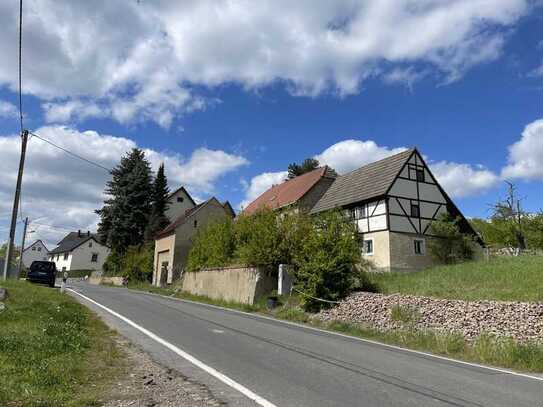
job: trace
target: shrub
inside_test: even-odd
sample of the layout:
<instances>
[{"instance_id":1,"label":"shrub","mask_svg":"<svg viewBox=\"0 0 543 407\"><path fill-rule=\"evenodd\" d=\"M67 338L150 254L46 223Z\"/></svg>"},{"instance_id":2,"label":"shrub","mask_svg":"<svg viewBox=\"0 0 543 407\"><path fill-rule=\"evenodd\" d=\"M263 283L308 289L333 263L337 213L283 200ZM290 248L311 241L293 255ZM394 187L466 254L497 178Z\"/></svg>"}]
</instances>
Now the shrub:
<instances>
[{"instance_id":1,"label":"shrub","mask_svg":"<svg viewBox=\"0 0 543 407\"><path fill-rule=\"evenodd\" d=\"M235 247L234 257L238 263L250 266L264 266L276 268L282 262L280 246L281 240L279 222L277 214L268 209L263 209L251 215L241 215L237 220L234 227Z\"/></svg>"},{"instance_id":2,"label":"shrub","mask_svg":"<svg viewBox=\"0 0 543 407\"><path fill-rule=\"evenodd\" d=\"M115 249L111 252L103 266L104 274L108 276L121 276L125 277L130 281L151 281L153 272L154 250L154 244L147 244L139 246L130 246L122 256Z\"/></svg>"},{"instance_id":3,"label":"shrub","mask_svg":"<svg viewBox=\"0 0 543 407\"><path fill-rule=\"evenodd\" d=\"M356 265L361 263L361 255L357 239L357 235L354 224L347 220L339 211L333 211L316 216L313 220L313 225L301 243L300 249L293 253L292 258L295 269L296 287L305 294L302 305L308 311L315 311L328 304L310 297L333 301L337 301L349 294L355 287L358 281L357 276L361 272Z\"/></svg>"},{"instance_id":4,"label":"shrub","mask_svg":"<svg viewBox=\"0 0 543 407\"><path fill-rule=\"evenodd\" d=\"M431 255L437 260L442 263L451 264L473 259L474 255L474 247L475 243L472 236L461 232L459 225L460 218L454 218L448 213L443 215L437 220L431 223L431 233L437 237L429 241L429 250Z\"/></svg>"},{"instance_id":5,"label":"shrub","mask_svg":"<svg viewBox=\"0 0 543 407\"><path fill-rule=\"evenodd\" d=\"M194 241L188 257L187 270L192 271L197 271L205 268L222 267L231 264L234 251L234 229L232 219L227 219L223 221L209 224L203 229L199 231Z\"/></svg>"}]
</instances>

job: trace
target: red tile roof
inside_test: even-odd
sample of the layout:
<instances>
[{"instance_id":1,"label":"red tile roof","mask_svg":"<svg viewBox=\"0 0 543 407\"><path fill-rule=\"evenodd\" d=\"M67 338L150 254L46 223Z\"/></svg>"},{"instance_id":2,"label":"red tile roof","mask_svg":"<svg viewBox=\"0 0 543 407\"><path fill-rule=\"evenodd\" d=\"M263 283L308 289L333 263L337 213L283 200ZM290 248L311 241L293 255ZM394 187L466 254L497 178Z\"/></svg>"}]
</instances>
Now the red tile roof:
<instances>
[{"instance_id":1,"label":"red tile roof","mask_svg":"<svg viewBox=\"0 0 543 407\"><path fill-rule=\"evenodd\" d=\"M279 184L273 186L248 205L242 212L246 214L251 214L262 208L266 207L271 209L275 209L295 203L301 198L324 176L330 176L330 169L326 166L324 166Z\"/></svg>"}]
</instances>

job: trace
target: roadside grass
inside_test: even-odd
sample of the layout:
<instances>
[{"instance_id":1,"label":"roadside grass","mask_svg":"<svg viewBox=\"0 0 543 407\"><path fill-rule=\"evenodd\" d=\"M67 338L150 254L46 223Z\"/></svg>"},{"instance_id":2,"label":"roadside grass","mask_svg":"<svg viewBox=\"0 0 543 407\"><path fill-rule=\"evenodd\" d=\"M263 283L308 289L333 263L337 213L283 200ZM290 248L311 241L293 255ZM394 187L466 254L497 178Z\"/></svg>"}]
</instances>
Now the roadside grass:
<instances>
[{"instance_id":1,"label":"roadside grass","mask_svg":"<svg viewBox=\"0 0 543 407\"><path fill-rule=\"evenodd\" d=\"M543 269L543 256L496 257L488 261L467 262L460 264L434 267L416 272L404 273L399 272L385 273L369 273L369 279L377 286L377 291L385 294L396 293L436 297L448 299L479 300L522 301L528 302L543 301L543 281L541 273Z\"/></svg>"},{"instance_id":2,"label":"roadside grass","mask_svg":"<svg viewBox=\"0 0 543 407\"><path fill-rule=\"evenodd\" d=\"M300 300L297 296L285 297L279 297L279 306L271 311L266 308L264 299L253 305L242 304L212 299L206 297L193 295L165 287L162 291L175 298L185 299L263 315L298 323L313 327L371 340L410 349L422 351L456 359L522 371L543 373L543 344L522 344L509 339L499 339L486 334L481 336L474 342L469 342L464 339L461 334L446 334L428 330L424 331L412 329L412 326L419 316L414 310L404 307L392 311L392 317L405 324L403 329L384 332L360 325L338 321L325 322L315 318L315 314L305 312L300 306ZM139 284L128 287L145 291L150 291L150 284Z\"/></svg>"},{"instance_id":3,"label":"roadside grass","mask_svg":"<svg viewBox=\"0 0 543 407\"><path fill-rule=\"evenodd\" d=\"M67 295L60 294L58 290L21 281L7 281L0 284L8 290L8 297L5 302L7 308L0 313L0 406L97 406L113 380L124 373L126 366L122 353L117 346L112 332L86 308Z\"/></svg>"}]
</instances>

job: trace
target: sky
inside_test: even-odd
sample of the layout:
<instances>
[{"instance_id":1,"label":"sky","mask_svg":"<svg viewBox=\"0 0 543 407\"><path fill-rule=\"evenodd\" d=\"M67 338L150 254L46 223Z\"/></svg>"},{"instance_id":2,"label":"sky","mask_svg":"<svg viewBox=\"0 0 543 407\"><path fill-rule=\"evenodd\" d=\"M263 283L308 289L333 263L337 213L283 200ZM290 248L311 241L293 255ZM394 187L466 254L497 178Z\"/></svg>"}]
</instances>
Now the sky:
<instances>
[{"instance_id":1,"label":"sky","mask_svg":"<svg viewBox=\"0 0 543 407\"><path fill-rule=\"evenodd\" d=\"M543 1L518 0L300 0L295 2L279 0L204 0L177 2L154 0L85 1L25 0L23 10L22 85L25 128L57 144L108 168L115 166L122 155L135 146L144 149L154 169L163 161L171 190L183 184L198 201L214 195L240 209L273 184L283 181L288 164L313 157L343 173L410 147L417 147L425 157L435 176L467 217L488 217L490 204L505 195L505 179L515 183L527 211L539 211L543 204ZM100 208L109 174L32 137L28 144L17 238L21 235L23 217L30 217L28 242L40 238L52 247L70 230L96 230L97 218L93 210ZM0 1L0 242L6 241L20 150L18 111L18 1Z\"/></svg>"}]
</instances>

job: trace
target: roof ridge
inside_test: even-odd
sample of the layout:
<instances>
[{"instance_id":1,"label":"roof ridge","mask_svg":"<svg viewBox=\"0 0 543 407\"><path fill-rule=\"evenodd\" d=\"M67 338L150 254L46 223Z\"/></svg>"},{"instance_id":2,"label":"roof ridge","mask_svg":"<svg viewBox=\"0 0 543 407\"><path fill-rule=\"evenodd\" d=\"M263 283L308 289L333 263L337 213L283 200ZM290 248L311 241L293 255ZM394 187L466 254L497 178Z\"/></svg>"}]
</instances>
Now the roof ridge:
<instances>
[{"instance_id":1,"label":"roof ridge","mask_svg":"<svg viewBox=\"0 0 543 407\"><path fill-rule=\"evenodd\" d=\"M387 156L378 160L367 163L361 166L343 174L339 175L338 178L341 177L345 176L354 172L365 168L371 165L373 165L388 159L399 156L400 154L404 154L408 152L411 153L416 150L415 146L410 148L406 149L397 153Z\"/></svg>"}]
</instances>

